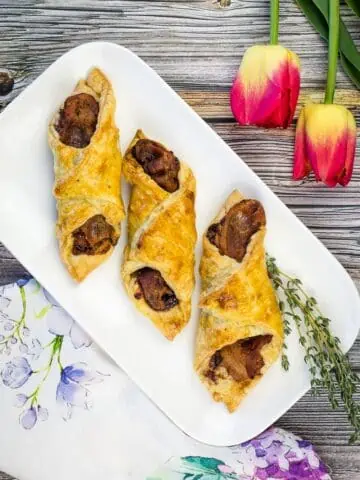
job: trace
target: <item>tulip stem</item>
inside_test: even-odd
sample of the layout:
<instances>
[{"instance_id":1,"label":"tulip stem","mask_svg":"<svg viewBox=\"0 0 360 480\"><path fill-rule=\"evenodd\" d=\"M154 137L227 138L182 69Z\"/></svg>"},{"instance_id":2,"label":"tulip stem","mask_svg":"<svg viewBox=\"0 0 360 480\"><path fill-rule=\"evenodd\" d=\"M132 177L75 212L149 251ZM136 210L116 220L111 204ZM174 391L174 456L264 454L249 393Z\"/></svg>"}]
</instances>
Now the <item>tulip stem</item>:
<instances>
[{"instance_id":1,"label":"tulip stem","mask_svg":"<svg viewBox=\"0 0 360 480\"><path fill-rule=\"evenodd\" d=\"M328 66L327 81L324 104L333 104L336 83L337 63L339 46L339 35L340 13L340 9L339 0L329 0L329 38L328 61Z\"/></svg>"},{"instance_id":2,"label":"tulip stem","mask_svg":"<svg viewBox=\"0 0 360 480\"><path fill-rule=\"evenodd\" d=\"M270 40L270 44L274 45L278 45L279 27L279 0L271 0L271 19Z\"/></svg>"}]
</instances>

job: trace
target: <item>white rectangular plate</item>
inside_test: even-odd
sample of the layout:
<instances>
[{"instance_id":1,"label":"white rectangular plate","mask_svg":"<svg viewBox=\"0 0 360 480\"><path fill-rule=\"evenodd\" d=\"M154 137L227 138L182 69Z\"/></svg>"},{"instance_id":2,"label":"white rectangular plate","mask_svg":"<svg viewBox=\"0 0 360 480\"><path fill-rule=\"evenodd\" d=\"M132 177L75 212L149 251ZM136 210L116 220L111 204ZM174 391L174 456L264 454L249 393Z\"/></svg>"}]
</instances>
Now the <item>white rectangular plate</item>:
<instances>
[{"instance_id":1,"label":"white rectangular plate","mask_svg":"<svg viewBox=\"0 0 360 480\"><path fill-rule=\"evenodd\" d=\"M196 255L199 262L201 251L201 236L231 191L236 187L249 197L260 199L265 207L268 221L267 248L277 259L283 269L300 277L309 291L317 297L323 310L332 320L332 330L341 338L344 349L349 349L357 335L360 318L360 305L358 293L348 274L328 251L246 165L155 72L129 50L110 43L90 43L71 50L59 59L16 99L0 116L0 239L23 264L162 410L186 433L203 442L215 445L232 445L253 437L277 419L309 389L308 376L296 335L289 338L290 371L284 374L279 363L273 366L256 388L252 391L234 414L229 414L223 405L213 402L193 370L194 341L198 318L197 302L199 291L195 292L191 322L173 343L166 341L148 319L139 314L125 294L120 278L120 264L126 233L111 258L94 272L80 286L74 283L61 263L54 231L56 216L55 202L51 193L53 181L53 160L47 144L47 125L55 110L71 92L78 79L86 76L91 67L98 66L109 76L115 90L117 101L116 119L121 131L121 146L123 153L138 127L142 128L148 136L164 143L191 166L197 180L196 210L199 239Z\"/></svg>"}]
</instances>

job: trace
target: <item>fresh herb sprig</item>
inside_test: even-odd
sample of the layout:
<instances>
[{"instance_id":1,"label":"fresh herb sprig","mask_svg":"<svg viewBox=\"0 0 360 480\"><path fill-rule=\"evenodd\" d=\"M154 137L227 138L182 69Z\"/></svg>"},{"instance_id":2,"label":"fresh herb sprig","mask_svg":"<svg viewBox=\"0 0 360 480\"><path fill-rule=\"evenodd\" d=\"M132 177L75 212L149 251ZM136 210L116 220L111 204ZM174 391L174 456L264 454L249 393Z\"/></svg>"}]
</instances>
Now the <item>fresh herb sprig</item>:
<instances>
[{"instance_id":1,"label":"fresh herb sprig","mask_svg":"<svg viewBox=\"0 0 360 480\"><path fill-rule=\"evenodd\" d=\"M354 396L357 390L356 386L360 378L353 372L347 357L341 350L339 338L331 334L330 327L330 320L323 315L318 306L316 299L308 295L304 289L301 281L288 275L279 269L274 258L267 255L267 267L270 278L278 295L279 306L284 318L284 329L285 335L290 335L292 327L290 321L292 319L299 335L299 341L305 352L304 359L309 369L313 394L318 394L320 388L326 389L332 408L336 410L339 406L337 395L339 391L345 411L354 430L349 440L351 444L360 441L360 405L356 403ZM286 371L289 367L289 361L285 351L282 357L282 366Z\"/></svg>"}]
</instances>

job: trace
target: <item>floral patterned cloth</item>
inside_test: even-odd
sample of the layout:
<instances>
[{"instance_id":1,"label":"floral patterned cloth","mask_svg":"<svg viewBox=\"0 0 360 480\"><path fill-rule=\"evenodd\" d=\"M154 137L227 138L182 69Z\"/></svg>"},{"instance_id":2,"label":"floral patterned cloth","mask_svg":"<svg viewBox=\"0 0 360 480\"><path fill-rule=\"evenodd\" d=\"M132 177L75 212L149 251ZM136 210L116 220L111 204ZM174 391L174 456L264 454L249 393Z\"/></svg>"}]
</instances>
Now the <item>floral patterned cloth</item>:
<instances>
[{"instance_id":1,"label":"floral patterned cloth","mask_svg":"<svg viewBox=\"0 0 360 480\"><path fill-rule=\"evenodd\" d=\"M46 396L43 391L57 373L58 379L54 393L60 415L65 419L71 418L74 407L88 408L90 399L90 384L103 381L103 375L89 367L86 362L80 360L81 354L75 352L91 345L91 340L75 322L34 279L23 279L14 284L0 289L0 332L0 350L1 378L3 385L15 391L14 406L20 409L19 421L23 428L29 430L35 427L38 421L48 420L49 412L46 406ZM32 308L32 316L28 310Z\"/></svg>"},{"instance_id":2,"label":"floral patterned cloth","mask_svg":"<svg viewBox=\"0 0 360 480\"><path fill-rule=\"evenodd\" d=\"M232 457L227 462L214 458L195 456L188 456L180 458L172 458L161 468L146 480L271 480L275 479L298 480L326 480L330 479L327 468L319 458L310 442L302 440L290 433L278 428L270 428L256 438L239 446L231 447Z\"/></svg>"},{"instance_id":3,"label":"floral patterned cloth","mask_svg":"<svg viewBox=\"0 0 360 480\"><path fill-rule=\"evenodd\" d=\"M53 480L99 480L145 479L150 480L272 480L276 479L299 480L330 480L327 470L310 443L278 428L271 428L256 438L239 446L228 448L217 448L200 444L185 435L153 405L126 376L91 340L76 323L34 279L24 279L0 289L0 421L2 428L0 439L0 469L8 472L21 480L48 480L50 474Z\"/></svg>"}]
</instances>

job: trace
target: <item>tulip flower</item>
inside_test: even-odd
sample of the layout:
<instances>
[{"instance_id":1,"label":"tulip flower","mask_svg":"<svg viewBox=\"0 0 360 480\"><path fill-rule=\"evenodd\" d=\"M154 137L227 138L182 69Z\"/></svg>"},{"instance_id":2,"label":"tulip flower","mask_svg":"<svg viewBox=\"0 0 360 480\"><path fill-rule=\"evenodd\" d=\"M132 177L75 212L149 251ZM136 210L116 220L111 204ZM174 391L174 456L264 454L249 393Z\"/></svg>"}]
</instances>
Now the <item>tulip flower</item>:
<instances>
[{"instance_id":1,"label":"tulip flower","mask_svg":"<svg viewBox=\"0 0 360 480\"><path fill-rule=\"evenodd\" d=\"M329 47L327 84L324 104L310 105L305 106L301 112L298 121L296 131L293 177L296 180L302 179L313 171L317 181L321 181L332 188L338 184L345 186L349 183L352 175L355 155L356 137L356 122L351 112L343 106L333 104L336 80L337 61L339 42L339 23L340 19L339 6L339 0L330 0L329 5Z\"/></svg>"},{"instance_id":2,"label":"tulip flower","mask_svg":"<svg viewBox=\"0 0 360 480\"><path fill-rule=\"evenodd\" d=\"M352 114L346 107L330 104L306 105L301 112L297 125L295 147L295 154L293 176L295 180L301 179L313 171L317 180L322 181L331 188L338 183L345 186L349 183L352 173L355 153L356 137L356 124Z\"/></svg>"},{"instance_id":3,"label":"tulip flower","mask_svg":"<svg viewBox=\"0 0 360 480\"><path fill-rule=\"evenodd\" d=\"M271 128L275 127L288 128L293 118L298 98L300 86L300 63L297 55L278 44L279 4L279 0L271 0L271 45L259 45L250 47L245 53L231 90L230 101L233 114L240 125L253 125Z\"/></svg>"}]
</instances>

